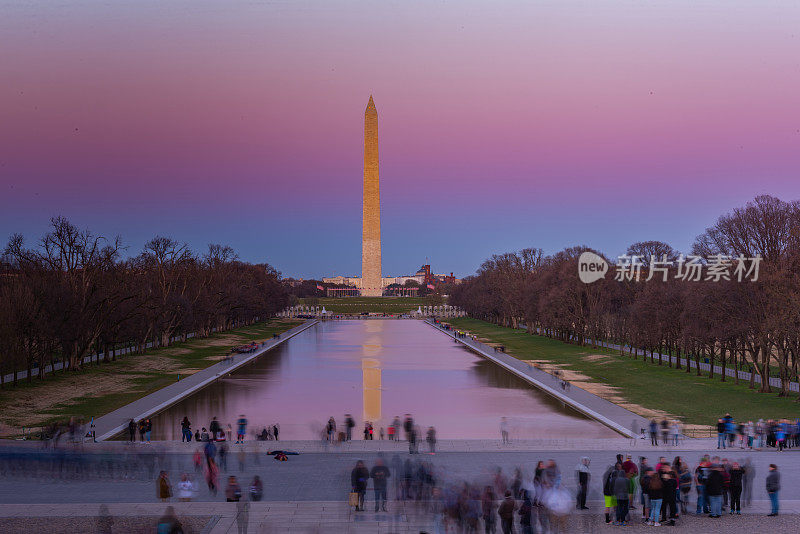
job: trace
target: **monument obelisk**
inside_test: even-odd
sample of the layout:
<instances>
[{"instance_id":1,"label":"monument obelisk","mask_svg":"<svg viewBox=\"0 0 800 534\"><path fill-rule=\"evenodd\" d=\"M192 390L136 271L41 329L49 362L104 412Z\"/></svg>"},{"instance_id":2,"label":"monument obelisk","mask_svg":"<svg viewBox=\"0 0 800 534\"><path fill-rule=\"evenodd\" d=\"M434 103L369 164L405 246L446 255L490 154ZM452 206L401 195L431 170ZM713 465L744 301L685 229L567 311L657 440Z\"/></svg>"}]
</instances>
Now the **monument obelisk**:
<instances>
[{"instance_id":1,"label":"monument obelisk","mask_svg":"<svg viewBox=\"0 0 800 534\"><path fill-rule=\"evenodd\" d=\"M365 111L364 136L363 208L362 227L362 284L361 295L366 296L382 296L381 247L380 214L379 172L378 161L378 126L377 111L371 95Z\"/></svg>"}]
</instances>

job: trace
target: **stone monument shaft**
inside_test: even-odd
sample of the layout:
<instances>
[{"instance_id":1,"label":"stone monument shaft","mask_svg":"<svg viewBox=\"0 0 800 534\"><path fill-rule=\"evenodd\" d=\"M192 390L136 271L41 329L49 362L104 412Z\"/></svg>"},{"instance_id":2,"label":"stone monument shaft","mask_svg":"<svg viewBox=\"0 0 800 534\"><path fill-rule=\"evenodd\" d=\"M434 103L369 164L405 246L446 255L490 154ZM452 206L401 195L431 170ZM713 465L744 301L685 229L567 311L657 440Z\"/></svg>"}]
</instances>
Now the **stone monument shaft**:
<instances>
[{"instance_id":1,"label":"stone monument shaft","mask_svg":"<svg viewBox=\"0 0 800 534\"><path fill-rule=\"evenodd\" d=\"M382 296L381 245L379 173L378 160L378 122L377 111L371 95L365 112L364 135L364 170L363 193L362 244L362 287L361 294L365 296Z\"/></svg>"}]
</instances>

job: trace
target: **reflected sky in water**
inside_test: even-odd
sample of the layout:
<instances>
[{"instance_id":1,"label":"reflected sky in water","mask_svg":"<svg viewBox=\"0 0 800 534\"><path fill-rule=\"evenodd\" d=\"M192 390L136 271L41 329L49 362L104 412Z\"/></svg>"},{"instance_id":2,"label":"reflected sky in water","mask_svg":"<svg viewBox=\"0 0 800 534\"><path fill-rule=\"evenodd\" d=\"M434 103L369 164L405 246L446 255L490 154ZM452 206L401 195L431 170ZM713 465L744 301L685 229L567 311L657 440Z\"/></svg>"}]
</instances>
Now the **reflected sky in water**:
<instances>
[{"instance_id":1,"label":"reflected sky in water","mask_svg":"<svg viewBox=\"0 0 800 534\"><path fill-rule=\"evenodd\" d=\"M234 424L241 413L250 421L249 433L266 425L280 423L281 439L316 439L330 415L341 425L344 413L351 413L357 421L354 437L361 438L364 420L372 420L377 440L379 428L387 426L396 415L413 414L420 426L436 426L439 438L499 438L499 423L502 416L508 417L513 438L612 437L617 435L600 424L589 420L463 347L420 321L406 320L349 320L322 323L296 336L247 366L168 409L154 418L153 439L180 439L180 420L187 414L194 430L206 426L214 415L224 424Z\"/></svg>"}]
</instances>

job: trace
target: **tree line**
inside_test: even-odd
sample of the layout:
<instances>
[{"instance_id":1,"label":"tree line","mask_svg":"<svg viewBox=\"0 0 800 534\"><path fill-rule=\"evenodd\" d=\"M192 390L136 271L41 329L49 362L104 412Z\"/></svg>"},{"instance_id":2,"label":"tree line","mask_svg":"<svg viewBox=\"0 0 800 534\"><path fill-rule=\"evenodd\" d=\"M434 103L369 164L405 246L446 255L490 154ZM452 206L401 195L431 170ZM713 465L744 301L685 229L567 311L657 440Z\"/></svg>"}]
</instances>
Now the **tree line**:
<instances>
[{"instance_id":1,"label":"tree line","mask_svg":"<svg viewBox=\"0 0 800 534\"><path fill-rule=\"evenodd\" d=\"M686 255L659 241L634 242L623 257L612 259L586 246L570 247L549 256L535 248L492 256L471 276L453 288L449 303L463 308L471 316L514 329L524 325L527 330L567 342L595 346L601 341L618 344L633 358L667 354L666 365L681 367L680 357L695 361L695 366L684 366L687 373L703 374L699 364L707 360L710 364L709 378L714 378L714 365L721 366L720 380L729 380L725 368L751 371L749 386L770 393L769 376L780 378L779 396L790 396L789 381L797 381L800 347L800 201L786 202L771 196L758 196L747 204L719 217L715 224L699 235ZM606 276L590 284L579 280L579 257L588 250L607 260L610 269ZM742 258L761 258L744 263L749 273L741 281L736 272ZM705 268L700 276L685 277L690 262ZM633 257L643 258L637 278L632 276ZM725 276L713 276L721 265L726 265ZM659 366L664 364L660 358L654 359ZM738 371L732 380L740 381Z\"/></svg>"},{"instance_id":2,"label":"tree line","mask_svg":"<svg viewBox=\"0 0 800 534\"><path fill-rule=\"evenodd\" d=\"M158 236L146 243L140 254L124 258L125 248L120 238L109 239L78 228L62 216L51 219L50 229L35 246L28 247L20 234L11 236L0 258L0 377L13 371L15 385L18 370L28 369L28 381L35 375L44 379L44 368L58 360L68 369L79 370L88 356L98 355L97 364L115 359L115 350L125 347L141 353L148 347L163 347L192 335L203 337L214 331L227 330L267 319L286 307L289 298L279 272L268 264L252 264L240 261L231 247L211 244L203 255L195 253L186 245L171 238Z\"/></svg>"}]
</instances>

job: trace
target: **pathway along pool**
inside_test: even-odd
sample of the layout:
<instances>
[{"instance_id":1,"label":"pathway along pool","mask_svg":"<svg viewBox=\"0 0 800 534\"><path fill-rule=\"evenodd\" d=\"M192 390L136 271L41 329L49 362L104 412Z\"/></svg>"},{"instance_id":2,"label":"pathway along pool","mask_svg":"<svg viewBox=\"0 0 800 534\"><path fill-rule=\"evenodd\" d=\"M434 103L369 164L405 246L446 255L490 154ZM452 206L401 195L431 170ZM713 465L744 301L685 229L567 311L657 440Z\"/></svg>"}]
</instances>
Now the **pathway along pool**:
<instances>
[{"instance_id":1,"label":"pathway along pool","mask_svg":"<svg viewBox=\"0 0 800 534\"><path fill-rule=\"evenodd\" d=\"M420 320L352 320L323 322L298 335L236 372L176 404L153 418L153 440L180 440L180 420L188 415L194 430L206 427L214 415L225 427L229 422L233 427L241 413L249 420L248 434L275 423L280 425L280 439L318 439L328 418L333 415L341 429L345 413L352 414L357 423L353 438L363 439L363 421L373 422L376 440L380 428L388 426L394 417L410 413L423 430L432 425L441 439L498 439L501 416L508 417L511 438L618 437L615 432L573 410L457 344Z\"/></svg>"}]
</instances>

